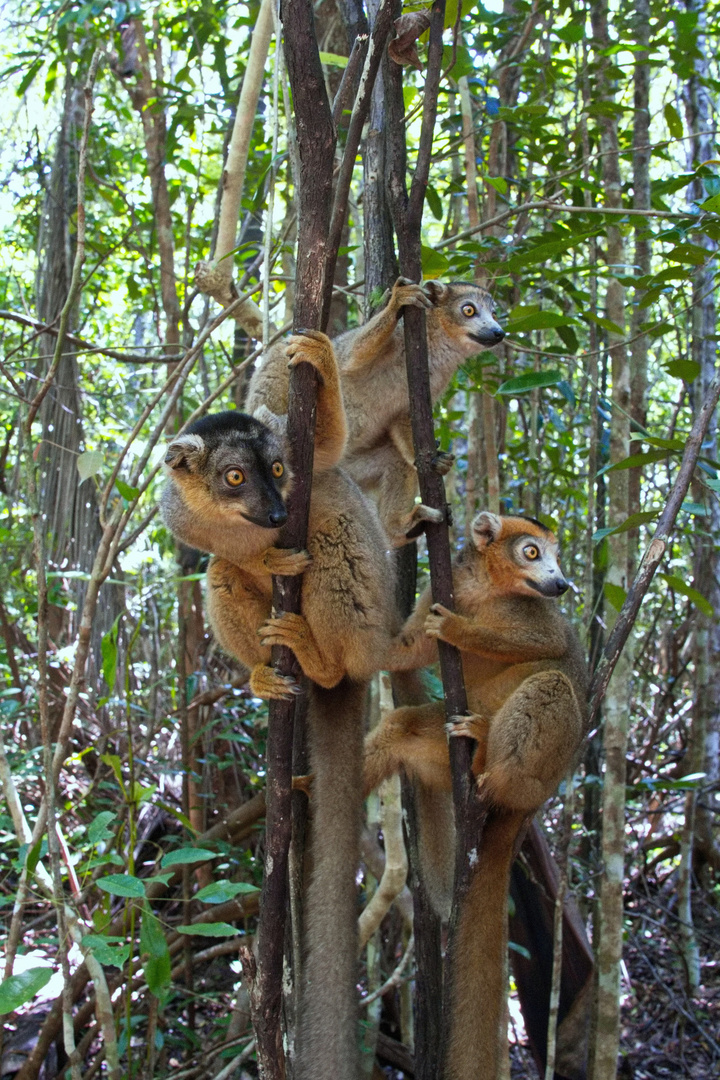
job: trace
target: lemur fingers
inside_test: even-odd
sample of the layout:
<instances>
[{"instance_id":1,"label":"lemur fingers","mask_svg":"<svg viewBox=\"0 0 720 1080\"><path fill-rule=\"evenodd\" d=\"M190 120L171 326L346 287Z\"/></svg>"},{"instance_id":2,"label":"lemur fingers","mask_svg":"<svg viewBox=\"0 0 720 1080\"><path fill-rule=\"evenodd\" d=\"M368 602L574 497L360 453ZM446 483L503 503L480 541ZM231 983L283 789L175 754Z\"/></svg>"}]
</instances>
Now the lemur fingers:
<instances>
[{"instance_id":1,"label":"lemur fingers","mask_svg":"<svg viewBox=\"0 0 720 1080\"><path fill-rule=\"evenodd\" d=\"M263 553L263 563L270 574L285 576L296 576L302 574L313 561L307 551L298 549L286 549L270 547Z\"/></svg>"},{"instance_id":2,"label":"lemur fingers","mask_svg":"<svg viewBox=\"0 0 720 1080\"><path fill-rule=\"evenodd\" d=\"M449 737L467 737L479 741L486 741L489 733L490 721L485 717L479 714L472 713L467 715L453 715L445 725L445 729Z\"/></svg>"},{"instance_id":3,"label":"lemur fingers","mask_svg":"<svg viewBox=\"0 0 720 1080\"><path fill-rule=\"evenodd\" d=\"M398 278L393 287L391 298L391 303L400 308L406 306L414 306L421 309L429 309L433 307L432 301L426 294L420 285L409 281L404 278Z\"/></svg>"},{"instance_id":4,"label":"lemur fingers","mask_svg":"<svg viewBox=\"0 0 720 1080\"><path fill-rule=\"evenodd\" d=\"M296 334L289 338L285 352L289 358L288 367L292 368L301 363L308 363L315 368L324 382L332 373L334 362L334 356L331 342L327 336L318 331L312 330L305 330L300 334Z\"/></svg>"},{"instance_id":5,"label":"lemur fingers","mask_svg":"<svg viewBox=\"0 0 720 1080\"><path fill-rule=\"evenodd\" d=\"M266 646L279 645L284 645L294 649L298 643L306 640L309 634L309 629L305 618L299 614L285 612L278 616L269 619L262 625L258 631L262 644Z\"/></svg>"},{"instance_id":6,"label":"lemur fingers","mask_svg":"<svg viewBox=\"0 0 720 1080\"><path fill-rule=\"evenodd\" d=\"M444 476L450 471L455 461L455 455L449 452L437 450L431 462L432 467L435 472Z\"/></svg>"},{"instance_id":7,"label":"lemur fingers","mask_svg":"<svg viewBox=\"0 0 720 1080\"><path fill-rule=\"evenodd\" d=\"M447 625L446 620L458 617L441 604L433 604L423 626L427 636L438 639L444 638L447 631Z\"/></svg>"},{"instance_id":8,"label":"lemur fingers","mask_svg":"<svg viewBox=\"0 0 720 1080\"><path fill-rule=\"evenodd\" d=\"M301 693L301 688L292 676L281 676L271 665L257 664L251 671L249 683L253 696L265 699L291 700L294 695Z\"/></svg>"},{"instance_id":9,"label":"lemur fingers","mask_svg":"<svg viewBox=\"0 0 720 1080\"><path fill-rule=\"evenodd\" d=\"M311 774L297 775L292 776L292 791L301 791L310 799L312 795L312 791L314 779L314 774L310 773Z\"/></svg>"}]
</instances>

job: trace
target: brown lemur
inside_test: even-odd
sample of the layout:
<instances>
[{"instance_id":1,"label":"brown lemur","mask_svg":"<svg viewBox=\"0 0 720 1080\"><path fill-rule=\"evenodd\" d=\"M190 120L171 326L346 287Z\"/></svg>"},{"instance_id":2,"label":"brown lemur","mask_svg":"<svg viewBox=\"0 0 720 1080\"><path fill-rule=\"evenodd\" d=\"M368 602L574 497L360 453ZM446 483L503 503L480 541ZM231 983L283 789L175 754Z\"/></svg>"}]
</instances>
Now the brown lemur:
<instances>
[{"instance_id":1,"label":"brown lemur","mask_svg":"<svg viewBox=\"0 0 720 1080\"><path fill-rule=\"evenodd\" d=\"M338 362L348 427L348 439L342 465L365 492L372 492L378 503L381 520L394 546L403 545L422 519L438 520L439 512L414 503L417 485L410 417L403 328L399 321L405 307L412 305L426 310L429 367L432 401L436 402L463 361L499 343L505 335L495 318L495 304L489 293L475 284L464 282L442 283L430 280L422 286L399 279L392 289L387 305L360 327L340 335L334 342ZM245 408L253 415L264 405L278 415L287 413L288 375L282 348L275 346L267 352L251 378ZM436 467L446 472L453 460L450 454L437 454Z\"/></svg>"},{"instance_id":2,"label":"brown lemur","mask_svg":"<svg viewBox=\"0 0 720 1080\"><path fill-rule=\"evenodd\" d=\"M472 765L482 797L491 808L480 851L480 867L461 910L457 946L457 967L452 976L452 1024L445 1080L474 1080L479 1075L494 1080L507 1045L501 1029L506 991L507 919L509 873L519 832L527 816L540 808L566 774L582 738L586 712L587 670L582 648L574 629L553 602L569 588L558 564L558 544L553 534L539 522L525 517L501 517L482 511L472 523L472 542L454 561L455 614L434 603L427 589L392 647L387 663L390 670L416 669L437 660L437 638L460 648L470 716L456 717L447 726L449 736L467 736L477 741ZM395 709L365 740L365 791L372 790L382 779L403 768L414 781L419 796L421 863L430 897L442 915L448 916L455 847L431 814L422 814L422 791L445 792L450 800L451 780L442 702Z\"/></svg>"},{"instance_id":3,"label":"brown lemur","mask_svg":"<svg viewBox=\"0 0 720 1080\"><path fill-rule=\"evenodd\" d=\"M315 464L306 552L281 550L275 545L286 514L285 503L292 481L283 421L264 410L266 422L234 411L198 419L168 446L165 459L168 483L162 495L162 513L169 528L183 542L213 554L207 573L209 618L220 645L252 669L250 687L260 698L284 697L300 689L290 677L280 677L269 664L272 644L290 646L310 684L309 717L310 762L315 777L313 807L313 866L306 899L305 956L301 986L294 1075L299 1080L358 1080L356 873L361 823L363 726L368 680L382 665L398 625L394 605L394 577L388 542L373 504L343 470L334 467L344 448L345 421L332 342L319 332L291 337L287 351L291 365L309 361L319 373ZM271 574L302 575L301 614L271 614Z\"/></svg>"}]
</instances>

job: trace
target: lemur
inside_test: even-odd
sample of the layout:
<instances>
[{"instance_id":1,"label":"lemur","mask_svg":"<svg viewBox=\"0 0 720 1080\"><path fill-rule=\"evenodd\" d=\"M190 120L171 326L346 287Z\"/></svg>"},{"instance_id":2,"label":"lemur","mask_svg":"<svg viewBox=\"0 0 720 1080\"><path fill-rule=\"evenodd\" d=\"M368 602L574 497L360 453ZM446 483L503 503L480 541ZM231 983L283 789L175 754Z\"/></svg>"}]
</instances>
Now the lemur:
<instances>
[{"instance_id":1,"label":"lemur","mask_svg":"<svg viewBox=\"0 0 720 1080\"><path fill-rule=\"evenodd\" d=\"M417 485L410 417L403 328L399 321L405 307L411 305L426 310L431 395L434 403L441 396L458 367L468 358L499 343L505 335L495 317L495 304L489 293L473 283L427 281L422 287L400 278L393 287L387 305L362 326L342 334L334 341L348 425L347 445L342 465L364 491L375 493L381 520L394 546L404 544L423 519L439 520L442 513L414 503ZM277 415L287 413L288 377L282 347L276 345L266 353L250 382L245 407L253 415L264 405ZM446 473L452 462L452 455L438 454L435 467Z\"/></svg>"},{"instance_id":2,"label":"lemur","mask_svg":"<svg viewBox=\"0 0 720 1080\"><path fill-rule=\"evenodd\" d=\"M390 651L387 663L390 670L413 670L436 661L438 638L460 648L470 716L454 717L446 734L477 740L472 766L481 794L491 808L480 851L481 864L460 915L456 970L452 979L452 1027L447 1060L447 1080L475 1080L482 1060L482 1076L495 1079L506 1044L501 1029L506 991L507 913L509 875L516 841L526 817L541 806L567 772L582 738L586 711L587 669L579 638L553 602L569 587L558 565L558 544L553 534L539 522L525 517L501 517L482 511L472 523L472 542L455 560L453 571L456 613L434 603L426 589ZM443 916L448 914L452 886L454 845L447 836L447 814L423 813L423 791L437 799L442 791L450 801L451 780L442 702L395 709L365 740L365 792L401 768L416 782L420 815L420 843L423 874L432 901Z\"/></svg>"},{"instance_id":3,"label":"lemur","mask_svg":"<svg viewBox=\"0 0 720 1080\"><path fill-rule=\"evenodd\" d=\"M355 875L359 860L362 796L362 738L368 679L382 666L397 625L394 603L394 576L387 541L374 506L345 472L335 466L344 448L345 422L333 345L323 334L308 332L290 338L286 352L291 366L306 361L314 366L319 376L315 465L306 551L287 551L274 546L287 515L285 504L292 482L283 420L262 409L263 420L232 411L201 418L168 445L165 460L168 482L162 496L162 514L170 530L184 543L214 554L207 571L209 619L220 645L252 669L250 683L253 693L263 698L284 697L300 690L291 677L279 675L269 664L272 645L289 645L311 684L309 710L310 761L315 775L313 867L306 903L306 954L300 998L295 1073L297 1080L358 1080L358 1060L356 980L357 924ZM274 615L271 610L271 574L302 575L301 613Z\"/></svg>"}]
</instances>

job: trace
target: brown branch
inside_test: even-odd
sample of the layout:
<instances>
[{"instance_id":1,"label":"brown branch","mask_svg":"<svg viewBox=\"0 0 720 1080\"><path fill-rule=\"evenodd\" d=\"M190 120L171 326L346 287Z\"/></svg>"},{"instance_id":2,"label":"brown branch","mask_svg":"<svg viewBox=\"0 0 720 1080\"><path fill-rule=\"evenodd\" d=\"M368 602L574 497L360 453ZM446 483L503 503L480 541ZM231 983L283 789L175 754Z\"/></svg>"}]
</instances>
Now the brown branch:
<instances>
[{"instance_id":1,"label":"brown branch","mask_svg":"<svg viewBox=\"0 0 720 1080\"><path fill-rule=\"evenodd\" d=\"M384 0L376 18L356 99L353 108L344 151L337 180L325 257L323 309L321 319L321 328L326 329L333 293L333 284L338 253L347 212L348 196L363 128L368 117L373 90L392 22L394 0Z\"/></svg>"},{"instance_id":2,"label":"brown branch","mask_svg":"<svg viewBox=\"0 0 720 1080\"><path fill-rule=\"evenodd\" d=\"M687 492L700 455L704 437L720 397L720 374L715 377L697 414L686 443L680 468L650 544L629 590L592 680L589 696L590 703L588 725L592 726L597 718L600 706L615 667L635 622L643 599L668 545L668 540Z\"/></svg>"}]
</instances>

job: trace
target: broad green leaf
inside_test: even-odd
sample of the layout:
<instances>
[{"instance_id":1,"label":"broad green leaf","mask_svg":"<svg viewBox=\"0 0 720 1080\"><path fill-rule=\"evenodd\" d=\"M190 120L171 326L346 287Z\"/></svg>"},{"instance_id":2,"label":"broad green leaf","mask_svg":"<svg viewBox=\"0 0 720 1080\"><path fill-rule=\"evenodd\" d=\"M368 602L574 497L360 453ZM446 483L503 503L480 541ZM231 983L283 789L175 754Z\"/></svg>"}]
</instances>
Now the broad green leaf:
<instances>
[{"instance_id":1,"label":"broad green leaf","mask_svg":"<svg viewBox=\"0 0 720 1080\"><path fill-rule=\"evenodd\" d=\"M143 970L148 987L152 994L163 1003L167 997L171 982L171 959L168 950L159 957L148 956L143 965Z\"/></svg>"},{"instance_id":2,"label":"broad green leaf","mask_svg":"<svg viewBox=\"0 0 720 1080\"><path fill-rule=\"evenodd\" d=\"M627 595L626 590L620 586L609 582L605 582L603 588L604 595L609 602L616 611L620 611Z\"/></svg>"},{"instance_id":3,"label":"broad green leaf","mask_svg":"<svg viewBox=\"0 0 720 1080\"><path fill-rule=\"evenodd\" d=\"M29 874L33 874L36 868L41 855L43 844L43 838L40 838L32 848L28 850L26 858L26 866Z\"/></svg>"},{"instance_id":4,"label":"broad green leaf","mask_svg":"<svg viewBox=\"0 0 720 1080\"><path fill-rule=\"evenodd\" d=\"M423 278L437 278L443 276L446 272L448 268L448 261L445 255L426 245L422 245L421 254Z\"/></svg>"},{"instance_id":5,"label":"broad green leaf","mask_svg":"<svg viewBox=\"0 0 720 1080\"><path fill-rule=\"evenodd\" d=\"M114 820L116 816L112 811L103 811L98 814L89 825L87 829L88 840L94 845L112 836L112 831L108 827L110 822Z\"/></svg>"},{"instance_id":6,"label":"broad green leaf","mask_svg":"<svg viewBox=\"0 0 720 1080\"><path fill-rule=\"evenodd\" d=\"M137 498L140 493L140 490L127 484L121 480L116 479L116 485L121 495L128 501L132 501Z\"/></svg>"},{"instance_id":7,"label":"broad green leaf","mask_svg":"<svg viewBox=\"0 0 720 1080\"><path fill-rule=\"evenodd\" d=\"M111 874L99 879L96 883L100 889L112 895L124 897L138 898L146 896L143 882L139 879L131 875Z\"/></svg>"},{"instance_id":8,"label":"broad green leaf","mask_svg":"<svg viewBox=\"0 0 720 1080\"><path fill-rule=\"evenodd\" d=\"M703 201L700 205L703 210L714 212L720 212L720 194L716 194Z\"/></svg>"},{"instance_id":9,"label":"broad green leaf","mask_svg":"<svg viewBox=\"0 0 720 1080\"><path fill-rule=\"evenodd\" d=\"M497 394L510 395L524 393L537 388L543 388L556 385L563 375L558 371L549 371L545 372L529 372L505 382L498 388Z\"/></svg>"},{"instance_id":10,"label":"broad green leaf","mask_svg":"<svg viewBox=\"0 0 720 1080\"><path fill-rule=\"evenodd\" d=\"M125 789L122 777L122 767L120 759L118 755L106 753L101 756L103 763L111 767L116 778L124 794Z\"/></svg>"},{"instance_id":11,"label":"broad green leaf","mask_svg":"<svg viewBox=\"0 0 720 1080\"><path fill-rule=\"evenodd\" d=\"M640 512L630 515L624 522L617 526L604 528L596 531L593 536L593 541L597 543L602 540L611 535L618 534L651 522L658 516L659 511L654 511L650 512Z\"/></svg>"},{"instance_id":12,"label":"broad green leaf","mask_svg":"<svg viewBox=\"0 0 720 1080\"><path fill-rule=\"evenodd\" d=\"M80 476L80 483L99 472L104 463L104 458L102 452L95 450L91 450L79 454L76 461L77 470Z\"/></svg>"},{"instance_id":13,"label":"broad green leaf","mask_svg":"<svg viewBox=\"0 0 720 1080\"><path fill-rule=\"evenodd\" d=\"M101 648L103 677L111 693L114 687L117 669L118 651L118 640L119 622L125 612L121 612L114 621L112 626L101 640Z\"/></svg>"},{"instance_id":14,"label":"broad green leaf","mask_svg":"<svg viewBox=\"0 0 720 1080\"><path fill-rule=\"evenodd\" d=\"M348 63L348 57L333 53L320 51L319 55L321 62L325 64L342 68L346 67Z\"/></svg>"},{"instance_id":15,"label":"broad green leaf","mask_svg":"<svg viewBox=\"0 0 720 1080\"><path fill-rule=\"evenodd\" d=\"M133 785L131 796L131 800L139 804L151 798L158 786L157 784L152 784L148 786L143 786L136 780Z\"/></svg>"},{"instance_id":16,"label":"broad green leaf","mask_svg":"<svg viewBox=\"0 0 720 1080\"><path fill-rule=\"evenodd\" d=\"M503 177L484 177L484 182L494 188L499 194L503 195L507 194L508 186L507 180Z\"/></svg>"},{"instance_id":17,"label":"broad green leaf","mask_svg":"<svg viewBox=\"0 0 720 1080\"><path fill-rule=\"evenodd\" d=\"M673 105L667 104L664 109L664 114L670 133L672 137L678 139L682 138L684 129L682 121L677 111Z\"/></svg>"},{"instance_id":18,"label":"broad green leaf","mask_svg":"<svg viewBox=\"0 0 720 1080\"><path fill-rule=\"evenodd\" d=\"M48 967L35 967L27 970L17 975L12 975L0 983L0 1016L14 1011L33 998L50 980L53 974L53 969Z\"/></svg>"},{"instance_id":19,"label":"broad green leaf","mask_svg":"<svg viewBox=\"0 0 720 1080\"><path fill-rule=\"evenodd\" d=\"M217 923L201 923L190 925L180 925L174 928L177 932L191 936L220 937L228 937L237 935L241 933L237 928L225 922L219 922Z\"/></svg>"},{"instance_id":20,"label":"broad green leaf","mask_svg":"<svg viewBox=\"0 0 720 1080\"><path fill-rule=\"evenodd\" d=\"M245 882L232 882L222 879L207 886L198 891L195 898L207 904L214 904L223 903L232 899L238 895L248 895L259 891L257 887Z\"/></svg>"},{"instance_id":21,"label":"broad green leaf","mask_svg":"<svg viewBox=\"0 0 720 1080\"><path fill-rule=\"evenodd\" d=\"M426 190L426 197L428 205L433 215L436 220L442 220L443 216L443 208L441 199L437 191L433 185L429 184Z\"/></svg>"},{"instance_id":22,"label":"broad green leaf","mask_svg":"<svg viewBox=\"0 0 720 1080\"><path fill-rule=\"evenodd\" d=\"M699 591L689 585L676 575L663 574L659 575L665 580L670 589L683 595L687 598L704 614L709 617L714 616L714 606Z\"/></svg>"},{"instance_id":23,"label":"broad green leaf","mask_svg":"<svg viewBox=\"0 0 720 1080\"><path fill-rule=\"evenodd\" d=\"M673 377L681 379L689 384L700 374L701 368L700 364L695 361L688 359L676 359L669 362L665 365L665 370Z\"/></svg>"},{"instance_id":24,"label":"broad green leaf","mask_svg":"<svg viewBox=\"0 0 720 1080\"><path fill-rule=\"evenodd\" d=\"M507 323L507 330L508 334L572 325L577 322L572 318L552 311L541 311Z\"/></svg>"},{"instance_id":25,"label":"broad green leaf","mask_svg":"<svg viewBox=\"0 0 720 1080\"><path fill-rule=\"evenodd\" d=\"M88 934L83 937L82 942L83 947L88 948L101 964L123 968L130 955L131 947L129 943L125 943L123 938L109 937L99 934Z\"/></svg>"},{"instance_id":26,"label":"broad green leaf","mask_svg":"<svg viewBox=\"0 0 720 1080\"><path fill-rule=\"evenodd\" d=\"M165 868L177 865L191 864L197 862L209 860L217 858L217 853L204 849L193 847L185 847L169 853L164 856L161 861L161 867Z\"/></svg>"},{"instance_id":27,"label":"broad green leaf","mask_svg":"<svg viewBox=\"0 0 720 1080\"><path fill-rule=\"evenodd\" d=\"M554 31L559 39L568 44L574 44L578 43L583 39L584 33L584 26L579 23L574 23Z\"/></svg>"},{"instance_id":28,"label":"broad green leaf","mask_svg":"<svg viewBox=\"0 0 720 1080\"><path fill-rule=\"evenodd\" d=\"M146 902L143 908L140 936L140 944L141 952L146 953L153 957L158 958L164 955L168 950L166 938L160 923Z\"/></svg>"},{"instance_id":29,"label":"broad green leaf","mask_svg":"<svg viewBox=\"0 0 720 1080\"><path fill-rule=\"evenodd\" d=\"M638 467L664 459L668 456L669 451L662 449L657 449L631 455L609 467L606 471L612 471L623 470Z\"/></svg>"}]
</instances>

